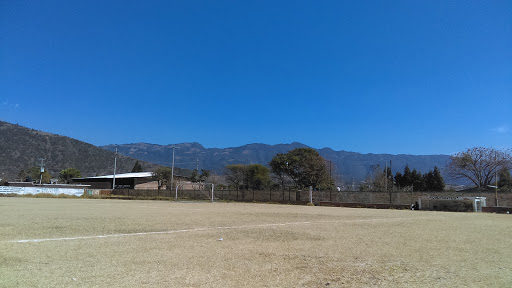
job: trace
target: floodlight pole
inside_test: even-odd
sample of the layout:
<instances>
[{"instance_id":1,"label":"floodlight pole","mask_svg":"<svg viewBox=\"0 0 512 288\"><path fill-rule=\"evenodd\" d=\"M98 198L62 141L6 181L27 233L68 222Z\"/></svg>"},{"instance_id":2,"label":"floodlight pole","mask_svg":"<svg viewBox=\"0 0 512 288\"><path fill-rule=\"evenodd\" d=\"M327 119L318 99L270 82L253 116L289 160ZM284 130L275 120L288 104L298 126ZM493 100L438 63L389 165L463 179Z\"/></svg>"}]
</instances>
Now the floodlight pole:
<instances>
[{"instance_id":1,"label":"floodlight pole","mask_svg":"<svg viewBox=\"0 0 512 288\"><path fill-rule=\"evenodd\" d=\"M178 199L178 185L176 187L175 198L176 202Z\"/></svg>"},{"instance_id":2,"label":"floodlight pole","mask_svg":"<svg viewBox=\"0 0 512 288\"><path fill-rule=\"evenodd\" d=\"M211 195L212 195L211 197L211 201L213 204L214 200L214 185L212 182Z\"/></svg>"}]
</instances>

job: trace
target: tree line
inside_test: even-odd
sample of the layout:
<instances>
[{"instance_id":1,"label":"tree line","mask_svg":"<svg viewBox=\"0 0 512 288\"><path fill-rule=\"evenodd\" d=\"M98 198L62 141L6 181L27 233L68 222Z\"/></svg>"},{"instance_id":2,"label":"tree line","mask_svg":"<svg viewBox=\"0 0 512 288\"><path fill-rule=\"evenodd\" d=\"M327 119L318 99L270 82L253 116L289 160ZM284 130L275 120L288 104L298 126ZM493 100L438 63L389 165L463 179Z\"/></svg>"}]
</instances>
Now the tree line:
<instances>
[{"instance_id":1,"label":"tree line","mask_svg":"<svg viewBox=\"0 0 512 288\"><path fill-rule=\"evenodd\" d=\"M387 166L384 170L380 170L380 165L374 165L370 176L360 188L361 191L370 190L382 191L395 190L429 191L444 191L445 183L440 171L436 165L433 170L431 170L427 173L423 174L415 169L411 171L408 165L405 166L403 174L397 171L394 177L392 174L391 168Z\"/></svg>"},{"instance_id":2,"label":"tree line","mask_svg":"<svg viewBox=\"0 0 512 288\"><path fill-rule=\"evenodd\" d=\"M311 148L299 148L291 150L287 153L278 153L268 164L270 169L260 164L252 164L248 165L238 164L225 166L225 179L228 184L238 190L243 189L248 189L259 190L273 186L277 186L282 189L288 186L292 186L296 188L304 188L311 187L314 189L326 189L332 186L332 182L329 178L329 172L327 168L325 159L319 155L317 151ZM272 176L277 181L272 181Z\"/></svg>"},{"instance_id":3,"label":"tree line","mask_svg":"<svg viewBox=\"0 0 512 288\"><path fill-rule=\"evenodd\" d=\"M227 184L237 189L261 189L270 185L279 186L282 190L286 187L303 188L311 187L315 189L331 189L334 185L324 158L320 156L316 150L309 148L298 148L285 153L277 153L268 164L269 168L259 164L245 165L239 164L226 166L225 173ZM466 179L470 181L479 189L489 188L497 184L498 189L507 190L512 189L512 178L510 174L512 163L510 150L500 150L492 148L476 147L452 155L450 161L446 167L446 171L451 179ZM440 170L437 166L423 174L415 169L411 170L407 164L402 172L397 172L393 175L390 167L386 167L382 171L379 165L373 165L371 169L369 178L361 186L361 190L370 190L385 191L393 189L419 191L443 191L445 187L445 182Z\"/></svg>"}]
</instances>

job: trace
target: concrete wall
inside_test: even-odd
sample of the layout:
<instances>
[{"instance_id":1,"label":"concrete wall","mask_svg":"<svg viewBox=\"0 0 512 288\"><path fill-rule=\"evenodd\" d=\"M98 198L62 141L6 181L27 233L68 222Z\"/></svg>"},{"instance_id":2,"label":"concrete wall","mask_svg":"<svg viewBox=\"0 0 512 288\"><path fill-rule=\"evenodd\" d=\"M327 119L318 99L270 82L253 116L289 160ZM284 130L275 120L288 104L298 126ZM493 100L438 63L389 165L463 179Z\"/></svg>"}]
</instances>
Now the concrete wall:
<instances>
[{"instance_id":1,"label":"concrete wall","mask_svg":"<svg viewBox=\"0 0 512 288\"><path fill-rule=\"evenodd\" d=\"M83 195L86 189L80 188L61 188L39 187L20 187L4 186L0 186L0 194L16 194L20 195L31 194L36 194L45 193L57 195L62 194L81 196Z\"/></svg>"},{"instance_id":2,"label":"concrete wall","mask_svg":"<svg viewBox=\"0 0 512 288\"><path fill-rule=\"evenodd\" d=\"M331 202L348 203L384 204L401 205L409 205L417 201L419 197L426 196L462 197L486 197L487 207L495 207L495 192L411 192L359 192L343 191L341 192L331 192ZM498 206L512 207L512 192L498 192ZM313 198L319 201L329 201L329 192L321 192L313 191ZM307 201L309 192L304 190L301 194L301 199Z\"/></svg>"},{"instance_id":3,"label":"concrete wall","mask_svg":"<svg viewBox=\"0 0 512 288\"><path fill-rule=\"evenodd\" d=\"M313 191L313 201L316 203L321 202L344 203L377 204L385 204L396 206L410 205L416 202L420 197L425 196L462 197L486 197L487 207L495 207L495 194L491 192L384 192L334 191ZM266 202L270 201L279 202L309 202L309 191L305 190L300 191L294 190L278 190L254 191L250 190L244 191L239 191L228 189L214 191L214 197L220 200L247 201L253 201ZM88 193L92 195L120 195L132 197L175 197L175 191L171 191L163 189L159 192L155 189L138 190L128 189L118 189L114 190L98 190ZM188 190L178 189L178 197L182 199L186 198L191 199L208 199L211 197L210 190ZM498 192L499 206L512 207L512 192Z\"/></svg>"}]
</instances>

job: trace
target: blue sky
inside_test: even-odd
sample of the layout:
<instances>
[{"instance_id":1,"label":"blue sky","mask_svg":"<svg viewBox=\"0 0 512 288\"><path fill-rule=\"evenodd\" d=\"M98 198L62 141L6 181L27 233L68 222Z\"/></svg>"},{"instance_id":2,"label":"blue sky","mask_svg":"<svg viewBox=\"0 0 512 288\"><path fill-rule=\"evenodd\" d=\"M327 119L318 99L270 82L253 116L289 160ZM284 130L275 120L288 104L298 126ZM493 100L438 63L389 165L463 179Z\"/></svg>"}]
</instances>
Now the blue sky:
<instances>
[{"instance_id":1,"label":"blue sky","mask_svg":"<svg viewBox=\"0 0 512 288\"><path fill-rule=\"evenodd\" d=\"M198 142L207 147L230 147L253 143L271 144L301 142L316 148L329 147L334 149L366 153L419 154L450 154L475 146L512 148L512 1L0 1L0 120L71 137L97 145L143 142L161 144Z\"/></svg>"}]
</instances>

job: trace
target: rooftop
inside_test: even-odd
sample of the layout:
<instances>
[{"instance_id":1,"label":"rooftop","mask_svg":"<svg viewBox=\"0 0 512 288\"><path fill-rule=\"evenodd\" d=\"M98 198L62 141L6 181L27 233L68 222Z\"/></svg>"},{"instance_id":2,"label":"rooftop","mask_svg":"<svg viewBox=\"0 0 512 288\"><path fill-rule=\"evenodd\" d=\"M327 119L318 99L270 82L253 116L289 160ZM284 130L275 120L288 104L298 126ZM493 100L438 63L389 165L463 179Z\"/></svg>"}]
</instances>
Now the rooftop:
<instances>
[{"instance_id":1,"label":"rooftop","mask_svg":"<svg viewBox=\"0 0 512 288\"><path fill-rule=\"evenodd\" d=\"M116 179L125 178L144 178L151 177L153 176L153 172L136 172L132 173L128 173L116 174L115 177ZM113 179L115 175L106 175L102 176L88 177L77 178L73 178L73 180L92 179Z\"/></svg>"}]
</instances>

